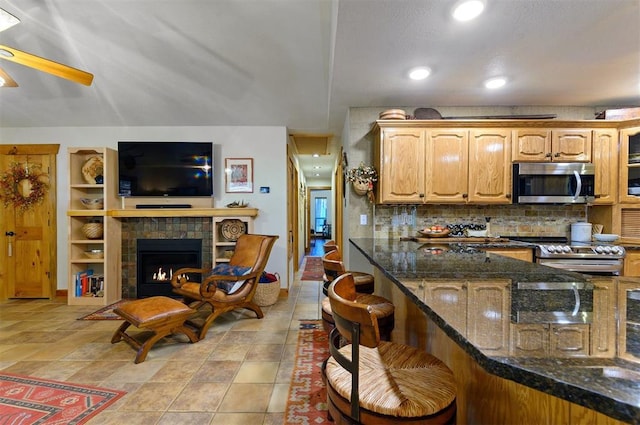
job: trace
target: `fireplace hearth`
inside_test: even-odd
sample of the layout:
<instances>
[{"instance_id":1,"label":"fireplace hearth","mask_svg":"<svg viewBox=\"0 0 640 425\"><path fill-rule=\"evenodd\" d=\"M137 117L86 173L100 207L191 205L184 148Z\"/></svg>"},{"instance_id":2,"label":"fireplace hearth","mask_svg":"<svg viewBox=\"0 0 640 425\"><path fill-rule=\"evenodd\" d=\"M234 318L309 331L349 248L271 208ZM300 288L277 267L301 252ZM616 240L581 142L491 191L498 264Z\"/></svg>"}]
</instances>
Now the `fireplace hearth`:
<instances>
[{"instance_id":1,"label":"fireplace hearth","mask_svg":"<svg viewBox=\"0 0 640 425\"><path fill-rule=\"evenodd\" d=\"M172 287L170 282L174 272L181 268L189 267L194 268L201 268L202 250L202 239L137 239L137 267L136 280L137 298L144 298L159 295L173 297L177 297L172 291Z\"/></svg>"}]
</instances>

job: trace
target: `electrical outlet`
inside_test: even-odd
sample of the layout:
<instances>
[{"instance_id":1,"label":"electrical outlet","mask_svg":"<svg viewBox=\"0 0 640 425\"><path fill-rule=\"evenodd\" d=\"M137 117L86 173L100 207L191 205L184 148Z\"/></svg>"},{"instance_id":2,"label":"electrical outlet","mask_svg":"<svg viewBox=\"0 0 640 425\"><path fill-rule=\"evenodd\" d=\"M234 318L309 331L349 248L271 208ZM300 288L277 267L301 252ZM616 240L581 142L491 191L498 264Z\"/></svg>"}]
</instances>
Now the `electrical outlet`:
<instances>
[{"instance_id":1,"label":"electrical outlet","mask_svg":"<svg viewBox=\"0 0 640 425\"><path fill-rule=\"evenodd\" d=\"M367 216L366 214L362 214L361 216L360 214L360 224L363 225L367 225Z\"/></svg>"}]
</instances>

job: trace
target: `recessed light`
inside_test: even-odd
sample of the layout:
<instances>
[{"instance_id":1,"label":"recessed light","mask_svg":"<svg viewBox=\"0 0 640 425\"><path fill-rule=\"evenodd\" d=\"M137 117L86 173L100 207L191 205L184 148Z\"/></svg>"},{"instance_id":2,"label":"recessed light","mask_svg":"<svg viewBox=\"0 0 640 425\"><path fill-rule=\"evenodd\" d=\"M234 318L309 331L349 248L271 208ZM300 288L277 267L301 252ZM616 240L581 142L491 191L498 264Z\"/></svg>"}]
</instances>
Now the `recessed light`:
<instances>
[{"instance_id":1,"label":"recessed light","mask_svg":"<svg viewBox=\"0 0 640 425\"><path fill-rule=\"evenodd\" d=\"M319 154L315 153L311 155L313 156L312 157L316 158L320 156Z\"/></svg>"},{"instance_id":2,"label":"recessed light","mask_svg":"<svg viewBox=\"0 0 640 425\"><path fill-rule=\"evenodd\" d=\"M8 12L3 9L0 8L0 32L5 30L19 23L21 21L20 20Z\"/></svg>"},{"instance_id":3,"label":"recessed light","mask_svg":"<svg viewBox=\"0 0 640 425\"><path fill-rule=\"evenodd\" d=\"M486 80L484 84L486 88L491 89L496 89L502 87L506 84L506 79L502 77L495 77L497 78L493 78Z\"/></svg>"},{"instance_id":4,"label":"recessed light","mask_svg":"<svg viewBox=\"0 0 640 425\"><path fill-rule=\"evenodd\" d=\"M480 0L468 0L460 3L455 6L453 10L452 15L457 21L465 22L474 19L482 13L484 9L484 1Z\"/></svg>"},{"instance_id":5,"label":"recessed light","mask_svg":"<svg viewBox=\"0 0 640 425\"><path fill-rule=\"evenodd\" d=\"M321 175L318 173L316 173L315 176L318 177Z\"/></svg>"},{"instance_id":6,"label":"recessed light","mask_svg":"<svg viewBox=\"0 0 640 425\"><path fill-rule=\"evenodd\" d=\"M321 169L321 166L314 166L313 169Z\"/></svg>"},{"instance_id":7,"label":"recessed light","mask_svg":"<svg viewBox=\"0 0 640 425\"><path fill-rule=\"evenodd\" d=\"M421 80L425 79L430 75L431 71L431 69L427 67L417 67L412 69L411 69L408 74L410 79L415 80Z\"/></svg>"}]
</instances>

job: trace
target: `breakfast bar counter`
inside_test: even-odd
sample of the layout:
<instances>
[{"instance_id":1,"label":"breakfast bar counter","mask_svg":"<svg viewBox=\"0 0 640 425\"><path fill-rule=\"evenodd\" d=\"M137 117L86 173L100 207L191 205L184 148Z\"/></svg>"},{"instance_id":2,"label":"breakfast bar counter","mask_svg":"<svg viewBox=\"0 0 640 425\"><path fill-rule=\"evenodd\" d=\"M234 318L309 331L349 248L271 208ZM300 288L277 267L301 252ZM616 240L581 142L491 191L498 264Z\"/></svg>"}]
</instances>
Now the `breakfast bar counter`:
<instances>
[{"instance_id":1,"label":"breakfast bar counter","mask_svg":"<svg viewBox=\"0 0 640 425\"><path fill-rule=\"evenodd\" d=\"M593 277L551 268L491 253L493 244L453 243L435 246L412 241L360 238L349 241L375 267L376 293L391 299L396 307L396 325L391 339L424 349L442 359L453 370L458 386L458 423L567 423L640 423L640 278Z\"/></svg>"}]
</instances>

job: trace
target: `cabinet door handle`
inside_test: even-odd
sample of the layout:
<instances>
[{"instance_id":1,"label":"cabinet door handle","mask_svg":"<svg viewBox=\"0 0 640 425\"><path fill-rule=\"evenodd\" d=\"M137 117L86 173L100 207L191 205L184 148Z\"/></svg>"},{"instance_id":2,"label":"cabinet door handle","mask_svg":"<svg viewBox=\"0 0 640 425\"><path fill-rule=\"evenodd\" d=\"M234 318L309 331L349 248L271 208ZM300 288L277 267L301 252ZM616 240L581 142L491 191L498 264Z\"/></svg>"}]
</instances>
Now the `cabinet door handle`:
<instances>
[{"instance_id":1,"label":"cabinet door handle","mask_svg":"<svg viewBox=\"0 0 640 425\"><path fill-rule=\"evenodd\" d=\"M555 153L555 155L553 156L557 157L555 158L560 157L560 153Z\"/></svg>"},{"instance_id":2,"label":"cabinet door handle","mask_svg":"<svg viewBox=\"0 0 640 425\"><path fill-rule=\"evenodd\" d=\"M468 194L467 193L463 193L462 196L462 198L466 198L464 199L468 198Z\"/></svg>"},{"instance_id":3,"label":"cabinet door handle","mask_svg":"<svg viewBox=\"0 0 640 425\"><path fill-rule=\"evenodd\" d=\"M550 153L546 153L545 157L550 157L553 155Z\"/></svg>"},{"instance_id":4,"label":"cabinet door handle","mask_svg":"<svg viewBox=\"0 0 640 425\"><path fill-rule=\"evenodd\" d=\"M15 236L15 232L11 231L7 232L5 232L5 235L8 236Z\"/></svg>"},{"instance_id":5,"label":"cabinet door handle","mask_svg":"<svg viewBox=\"0 0 640 425\"><path fill-rule=\"evenodd\" d=\"M420 199L421 198L424 198L425 197L424 193L423 193L419 194Z\"/></svg>"},{"instance_id":6,"label":"cabinet door handle","mask_svg":"<svg viewBox=\"0 0 640 425\"><path fill-rule=\"evenodd\" d=\"M505 197L507 199L511 199L512 195L511 197L511 194L506 194Z\"/></svg>"}]
</instances>

